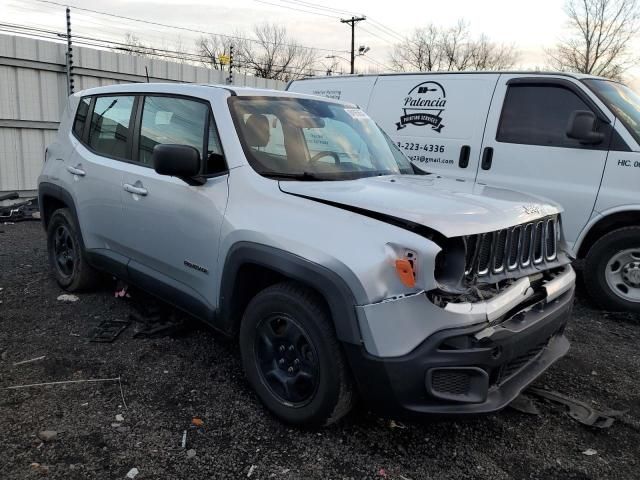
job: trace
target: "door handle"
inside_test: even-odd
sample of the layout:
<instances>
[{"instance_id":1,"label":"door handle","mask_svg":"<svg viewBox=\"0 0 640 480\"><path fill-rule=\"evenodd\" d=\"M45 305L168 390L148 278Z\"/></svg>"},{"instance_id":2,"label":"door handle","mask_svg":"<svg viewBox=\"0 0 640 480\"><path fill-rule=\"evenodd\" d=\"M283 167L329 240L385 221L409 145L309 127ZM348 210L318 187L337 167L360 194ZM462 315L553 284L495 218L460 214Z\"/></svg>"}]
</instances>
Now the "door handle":
<instances>
[{"instance_id":1,"label":"door handle","mask_svg":"<svg viewBox=\"0 0 640 480\"><path fill-rule=\"evenodd\" d=\"M75 167L69 166L66 167L67 171L74 175L82 177L86 176L86 172L80 168L79 169L80 165L79 165Z\"/></svg>"},{"instance_id":2,"label":"door handle","mask_svg":"<svg viewBox=\"0 0 640 480\"><path fill-rule=\"evenodd\" d=\"M492 165L493 153L493 148L491 147L486 147L483 152L481 164L481 168L484 170L488 170L490 169Z\"/></svg>"},{"instance_id":3,"label":"door handle","mask_svg":"<svg viewBox=\"0 0 640 480\"><path fill-rule=\"evenodd\" d=\"M135 194L141 196L146 196L148 193L147 189L144 188L140 186L136 186L129 184L124 184L124 190L130 193Z\"/></svg>"},{"instance_id":4,"label":"door handle","mask_svg":"<svg viewBox=\"0 0 640 480\"><path fill-rule=\"evenodd\" d=\"M461 147L459 159L459 167L462 168L467 168L469 163L470 151L470 146L466 145L465 145Z\"/></svg>"}]
</instances>

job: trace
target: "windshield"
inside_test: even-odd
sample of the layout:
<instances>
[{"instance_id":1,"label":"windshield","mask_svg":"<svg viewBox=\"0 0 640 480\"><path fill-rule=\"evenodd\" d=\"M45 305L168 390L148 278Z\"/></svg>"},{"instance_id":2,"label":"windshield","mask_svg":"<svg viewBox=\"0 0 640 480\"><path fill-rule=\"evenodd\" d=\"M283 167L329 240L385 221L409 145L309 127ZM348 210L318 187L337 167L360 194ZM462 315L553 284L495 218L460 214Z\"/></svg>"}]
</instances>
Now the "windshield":
<instances>
[{"instance_id":1,"label":"windshield","mask_svg":"<svg viewBox=\"0 0 640 480\"><path fill-rule=\"evenodd\" d=\"M413 174L414 170L406 158L371 119L361 110L320 100L274 97L230 97L229 102L236 129L249 162L256 171L264 176L311 180L338 180L353 179L368 176L396 174Z\"/></svg>"},{"instance_id":2,"label":"windshield","mask_svg":"<svg viewBox=\"0 0 640 480\"><path fill-rule=\"evenodd\" d=\"M622 84L605 80L588 79L584 81L611 110L629 131L638 143L640 143L640 96L629 88Z\"/></svg>"}]
</instances>

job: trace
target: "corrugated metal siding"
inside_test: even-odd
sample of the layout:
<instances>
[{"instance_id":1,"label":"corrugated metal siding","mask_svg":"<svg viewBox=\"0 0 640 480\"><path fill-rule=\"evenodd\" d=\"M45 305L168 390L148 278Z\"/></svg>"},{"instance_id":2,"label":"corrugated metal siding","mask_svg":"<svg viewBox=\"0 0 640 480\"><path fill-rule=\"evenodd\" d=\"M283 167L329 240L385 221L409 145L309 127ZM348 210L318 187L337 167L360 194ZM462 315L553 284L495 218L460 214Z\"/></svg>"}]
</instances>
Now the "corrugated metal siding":
<instances>
[{"instance_id":1,"label":"corrugated metal siding","mask_svg":"<svg viewBox=\"0 0 640 480\"><path fill-rule=\"evenodd\" d=\"M31 191L37 188L36 182L43 160L44 150L56 135L55 127L63 111L66 98L65 45L47 41L0 34L0 191ZM152 81L186 82L191 83L224 83L227 73L196 66L74 46L75 86L76 91L105 85L146 81L145 65ZM261 88L284 89L287 83L240 74L234 75L234 84Z\"/></svg>"}]
</instances>

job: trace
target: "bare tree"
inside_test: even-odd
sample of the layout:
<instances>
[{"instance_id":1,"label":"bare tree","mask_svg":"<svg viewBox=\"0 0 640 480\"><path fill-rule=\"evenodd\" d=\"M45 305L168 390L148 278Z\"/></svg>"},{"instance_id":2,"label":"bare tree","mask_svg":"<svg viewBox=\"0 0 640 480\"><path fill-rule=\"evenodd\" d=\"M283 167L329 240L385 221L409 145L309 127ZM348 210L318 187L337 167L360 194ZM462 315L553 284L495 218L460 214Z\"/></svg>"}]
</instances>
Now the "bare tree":
<instances>
[{"instance_id":1,"label":"bare tree","mask_svg":"<svg viewBox=\"0 0 640 480\"><path fill-rule=\"evenodd\" d=\"M123 45L115 48L117 50L124 50L133 55L140 56L152 56L154 53L154 49L146 45L140 40L138 36L131 32L126 32L124 36Z\"/></svg>"},{"instance_id":2,"label":"bare tree","mask_svg":"<svg viewBox=\"0 0 640 480\"><path fill-rule=\"evenodd\" d=\"M494 43L484 34L474 39L470 33L468 24L461 19L455 26L448 28L441 28L431 24L424 28L416 29L410 37L400 44L396 45L390 61L395 70L440 71L485 70L497 70L511 68L517 61L518 53L514 46Z\"/></svg>"},{"instance_id":3,"label":"bare tree","mask_svg":"<svg viewBox=\"0 0 640 480\"><path fill-rule=\"evenodd\" d=\"M215 70L223 70L230 55L231 46L233 42L233 39L229 37L223 37L216 35L211 35L207 37L203 35L197 43L198 54L207 58L202 60L203 65Z\"/></svg>"},{"instance_id":4,"label":"bare tree","mask_svg":"<svg viewBox=\"0 0 640 480\"><path fill-rule=\"evenodd\" d=\"M633 52L630 42L640 28L640 12L638 8L638 0L567 0L565 10L568 16L569 33L566 38L562 39L549 54L551 67L563 71L572 71L618 79L634 63Z\"/></svg>"},{"instance_id":5,"label":"bare tree","mask_svg":"<svg viewBox=\"0 0 640 480\"><path fill-rule=\"evenodd\" d=\"M264 23L254 27L253 31L256 38L256 41L238 40L235 58L241 67L259 77L286 81L312 74L318 58L316 51L302 46L290 38L285 27L272 24Z\"/></svg>"}]
</instances>

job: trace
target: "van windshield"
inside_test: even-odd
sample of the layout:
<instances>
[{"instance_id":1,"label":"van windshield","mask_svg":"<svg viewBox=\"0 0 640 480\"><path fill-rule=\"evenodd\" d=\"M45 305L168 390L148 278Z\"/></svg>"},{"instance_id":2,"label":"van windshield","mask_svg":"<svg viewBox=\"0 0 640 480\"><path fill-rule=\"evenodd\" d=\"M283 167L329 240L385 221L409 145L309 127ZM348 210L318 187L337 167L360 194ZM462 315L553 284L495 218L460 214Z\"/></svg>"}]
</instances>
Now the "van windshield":
<instances>
[{"instance_id":1,"label":"van windshield","mask_svg":"<svg viewBox=\"0 0 640 480\"><path fill-rule=\"evenodd\" d=\"M621 121L638 143L640 143L640 96L634 91L622 84L611 81L596 79L585 79L584 81L611 110L616 116Z\"/></svg>"},{"instance_id":2,"label":"van windshield","mask_svg":"<svg viewBox=\"0 0 640 480\"><path fill-rule=\"evenodd\" d=\"M235 96L228 100L236 129L249 163L260 174L268 177L307 180L346 180L370 176L414 173L411 164L375 123L362 110L320 100L279 97L249 97Z\"/></svg>"}]
</instances>

